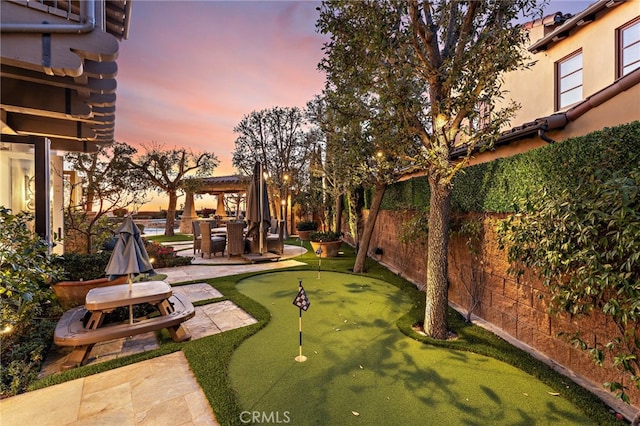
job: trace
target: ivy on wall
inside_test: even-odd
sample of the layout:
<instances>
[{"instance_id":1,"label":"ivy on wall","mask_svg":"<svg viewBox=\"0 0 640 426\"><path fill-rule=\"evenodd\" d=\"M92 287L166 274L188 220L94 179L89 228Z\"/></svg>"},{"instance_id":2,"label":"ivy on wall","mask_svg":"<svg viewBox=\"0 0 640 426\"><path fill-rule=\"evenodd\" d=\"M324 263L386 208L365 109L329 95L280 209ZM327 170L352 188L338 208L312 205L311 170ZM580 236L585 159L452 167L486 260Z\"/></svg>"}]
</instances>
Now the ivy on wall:
<instances>
[{"instance_id":1,"label":"ivy on wall","mask_svg":"<svg viewBox=\"0 0 640 426\"><path fill-rule=\"evenodd\" d=\"M610 381L604 385L628 403L627 388L640 388L640 330L637 326L640 318L640 165L636 164L635 170L615 172L609 176L598 169L575 188L565 190L551 197L541 194L535 201L522 206L522 211L508 216L498 228L498 241L501 247L506 249L512 266L510 272L520 274L526 267L536 272L550 292L549 307L551 312L565 312L573 316L588 315L595 309L600 311L616 326L607 338L593 339L593 335L567 334L573 344L589 352L597 365L604 366L606 357L612 357L613 365L627 374L624 382Z\"/></svg>"},{"instance_id":2,"label":"ivy on wall","mask_svg":"<svg viewBox=\"0 0 640 426\"><path fill-rule=\"evenodd\" d=\"M542 278L550 293L550 312L566 312L571 315L587 315L595 308L615 324L616 334L602 341L578 334L565 334L571 343L587 351L598 365L604 365L607 358L614 367L625 373L624 381L613 380L604 384L607 388L628 403L628 390L633 387L640 389L640 331L637 327L640 316L640 155L640 120L631 123L598 131L511 157L468 167L453 179L452 208L459 213L474 212L515 213L502 222L498 233L500 246L508 250L508 259L515 267L510 272L520 273L523 267L531 269ZM416 178L390 186L383 204L384 208L396 210L411 209L418 211L415 218L425 218L423 213L428 206L429 192L426 178ZM471 276L467 290L472 300L484 283ZM463 219L460 229L473 237L473 223ZM458 227L452 222L452 232Z\"/></svg>"},{"instance_id":3,"label":"ivy on wall","mask_svg":"<svg viewBox=\"0 0 640 426\"><path fill-rule=\"evenodd\" d=\"M459 212L514 212L516 200L533 198L539 191L544 190L551 194L574 188L587 177L584 173L590 173L590 170L627 171L640 162L640 120L631 123L597 131L584 136L572 138L518 155L468 167L456 176L453 181L454 187L452 198L453 210ZM390 185L385 194L382 208L390 210L411 208L417 210L422 210L429 205L429 185L426 177L419 177Z\"/></svg>"}]
</instances>

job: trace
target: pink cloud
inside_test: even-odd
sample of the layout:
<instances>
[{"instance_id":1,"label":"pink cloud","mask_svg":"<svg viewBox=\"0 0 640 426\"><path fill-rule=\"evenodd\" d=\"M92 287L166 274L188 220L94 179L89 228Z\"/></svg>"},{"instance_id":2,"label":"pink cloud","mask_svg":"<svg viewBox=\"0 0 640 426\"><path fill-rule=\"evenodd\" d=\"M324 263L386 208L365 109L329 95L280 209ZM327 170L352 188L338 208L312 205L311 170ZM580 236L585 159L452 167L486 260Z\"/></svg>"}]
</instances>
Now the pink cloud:
<instances>
[{"instance_id":1,"label":"pink cloud","mask_svg":"<svg viewBox=\"0 0 640 426\"><path fill-rule=\"evenodd\" d=\"M324 77L317 69L324 37L315 32L316 2L184 2L134 2L129 40L121 42L119 63L116 139L136 146L154 141L170 146L185 146L197 151L213 151L222 162L215 175L236 173L231 161L235 138L233 128L246 115L253 111L276 106L302 107L323 89Z\"/></svg>"}]
</instances>

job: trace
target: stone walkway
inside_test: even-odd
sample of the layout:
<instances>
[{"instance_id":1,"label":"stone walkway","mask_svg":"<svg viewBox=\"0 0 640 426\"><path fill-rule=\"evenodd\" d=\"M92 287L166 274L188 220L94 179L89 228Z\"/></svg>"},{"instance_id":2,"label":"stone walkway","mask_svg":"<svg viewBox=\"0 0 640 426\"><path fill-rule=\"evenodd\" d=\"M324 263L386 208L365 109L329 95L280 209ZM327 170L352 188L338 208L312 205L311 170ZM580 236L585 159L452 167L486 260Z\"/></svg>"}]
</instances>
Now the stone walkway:
<instances>
[{"instance_id":1,"label":"stone walkway","mask_svg":"<svg viewBox=\"0 0 640 426\"><path fill-rule=\"evenodd\" d=\"M217 421L182 352L171 354L9 398L0 401L0 424L9 426L18 425L76 425L87 424L120 425L218 425ZM303 264L290 258L305 252L300 246L285 246L285 254L280 262L250 264L220 256L209 259L194 258L194 264L185 267L158 269L158 273L167 275L165 281L171 284L222 276L284 268ZM227 300L196 307L196 316L184 323L192 338L196 339L255 323L255 319L232 302ZM159 347L154 332L129 338L116 340L95 346L90 355L89 364L150 350ZM224 297L218 290L205 283L195 283L173 287L174 293L183 295L193 302ZM69 350L55 349L49 355L40 376L56 373ZM188 256L193 254L186 250L179 254Z\"/></svg>"},{"instance_id":2,"label":"stone walkway","mask_svg":"<svg viewBox=\"0 0 640 426\"><path fill-rule=\"evenodd\" d=\"M176 352L171 354L23 394L0 401L0 423L4 426L36 425L41 426L81 425L218 425L214 415L205 396L192 373L182 352Z\"/></svg>"},{"instance_id":3,"label":"stone walkway","mask_svg":"<svg viewBox=\"0 0 640 426\"><path fill-rule=\"evenodd\" d=\"M247 313L232 302L228 300L195 307L196 315L188 321L184 322L183 326L190 335L192 339L196 339L252 324L258 322ZM155 349L159 347L154 331L125 338L118 339L96 344L90 353L87 365L98 363ZM199 301L219 298L224 296L220 292L206 283L197 283L173 287L173 292L186 298L193 303ZM59 372L67 356L73 348L55 346L48 355L40 374L41 378Z\"/></svg>"}]
</instances>

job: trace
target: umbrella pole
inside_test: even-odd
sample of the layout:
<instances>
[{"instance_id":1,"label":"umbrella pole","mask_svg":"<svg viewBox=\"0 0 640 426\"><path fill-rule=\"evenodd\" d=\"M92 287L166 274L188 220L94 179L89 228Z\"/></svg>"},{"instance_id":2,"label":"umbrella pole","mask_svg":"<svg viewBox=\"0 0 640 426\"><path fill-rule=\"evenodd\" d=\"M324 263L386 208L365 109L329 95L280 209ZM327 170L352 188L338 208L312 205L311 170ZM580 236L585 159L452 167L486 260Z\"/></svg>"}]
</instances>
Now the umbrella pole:
<instances>
[{"instance_id":1,"label":"umbrella pole","mask_svg":"<svg viewBox=\"0 0 640 426\"><path fill-rule=\"evenodd\" d=\"M129 305L129 323L132 324L133 324L133 318L132 305ZM132 289L132 274L128 274L129 289L130 295L131 297Z\"/></svg>"},{"instance_id":2,"label":"umbrella pole","mask_svg":"<svg viewBox=\"0 0 640 426\"><path fill-rule=\"evenodd\" d=\"M264 199L263 195L264 189L264 177L263 166L260 162L260 184L259 188L260 198L260 217L259 240L260 238L259 245L259 250L261 256L263 253L264 222L263 212L264 208Z\"/></svg>"}]
</instances>

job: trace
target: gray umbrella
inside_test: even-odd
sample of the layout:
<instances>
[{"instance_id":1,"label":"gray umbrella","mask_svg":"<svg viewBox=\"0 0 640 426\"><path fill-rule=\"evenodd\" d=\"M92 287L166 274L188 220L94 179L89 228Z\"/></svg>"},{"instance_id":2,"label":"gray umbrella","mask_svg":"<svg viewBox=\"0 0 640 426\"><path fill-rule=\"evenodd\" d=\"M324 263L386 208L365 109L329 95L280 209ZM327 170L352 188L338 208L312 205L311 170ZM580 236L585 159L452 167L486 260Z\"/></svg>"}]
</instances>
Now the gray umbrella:
<instances>
[{"instance_id":1,"label":"gray umbrella","mask_svg":"<svg viewBox=\"0 0 640 426\"><path fill-rule=\"evenodd\" d=\"M127 216L124 221L116 231L119 236L106 268L106 274L112 279L116 276L128 275L130 292L132 289L132 276L144 273L155 273L141 237L139 229L135 224L131 216ZM132 314L130 305L130 322L132 322Z\"/></svg>"},{"instance_id":2,"label":"gray umbrella","mask_svg":"<svg viewBox=\"0 0 640 426\"><path fill-rule=\"evenodd\" d=\"M262 166L260 162L255 163L253 175L247 193L247 210L248 230L247 235L255 239L259 239L260 254L263 254L265 234L271 223L271 218L269 208L269 202L266 182L265 181Z\"/></svg>"}]
</instances>

